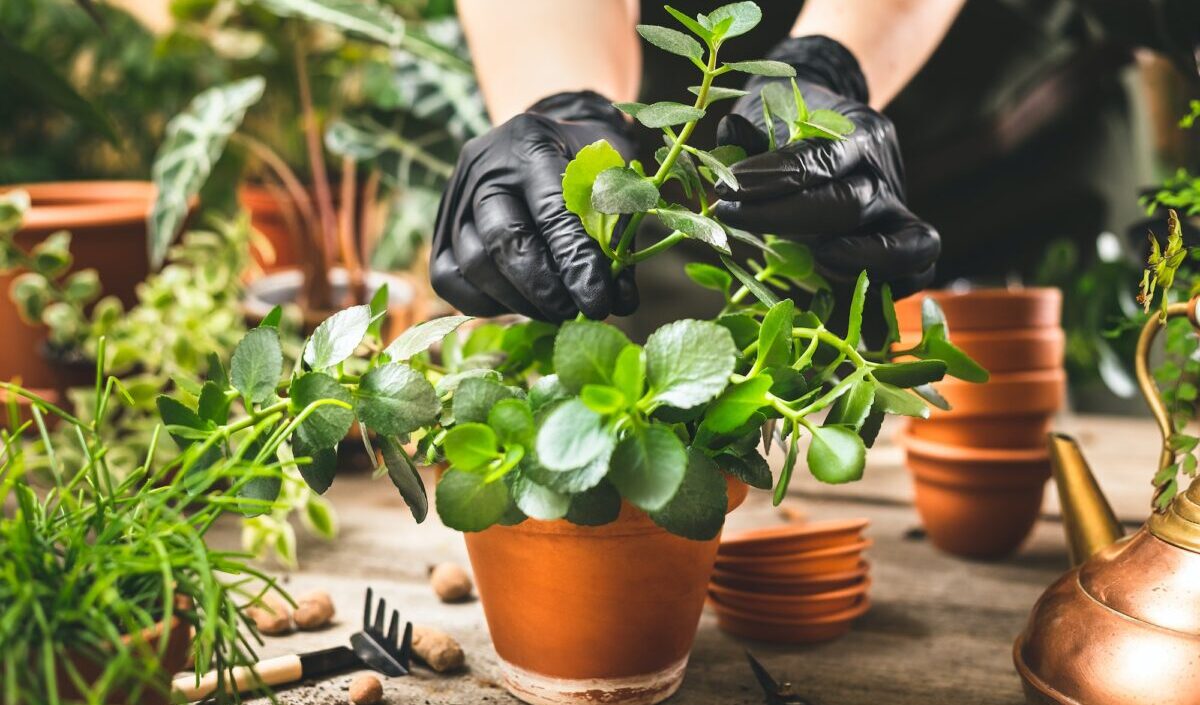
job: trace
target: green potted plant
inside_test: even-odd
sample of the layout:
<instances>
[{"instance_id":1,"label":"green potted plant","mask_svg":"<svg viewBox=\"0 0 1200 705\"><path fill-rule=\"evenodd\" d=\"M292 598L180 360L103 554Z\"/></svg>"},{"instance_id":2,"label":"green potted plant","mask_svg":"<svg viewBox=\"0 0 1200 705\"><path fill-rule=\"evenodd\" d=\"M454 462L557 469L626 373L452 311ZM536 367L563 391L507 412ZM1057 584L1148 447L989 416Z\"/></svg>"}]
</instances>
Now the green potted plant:
<instances>
[{"instance_id":1,"label":"green potted plant","mask_svg":"<svg viewBox=\"0 0 1200 705\"><path fill-rule=\"evenodd\" d=\"M278 66L243 62L272 72L271 84L259 75L207 90L170 124L154 170L159 196L151 216L152 260L158 262L182 222L180 204L203 187L231 137L253 164L261 190L243 191L258 224L284 238L276 249L298 254L301 267L268 274L249 283L246 307L250 319L261 318L276 304L299 303L310 327L346 303L363 303L386 281L393 299L391 323L399 330L420 317L412 285L402 278L368 270L369 248L386 228L390 239L406 221L383 213L381 206L409 186L432 188L451 171L448 161L468 134L451 134L449 127L463 122L452 120L432 128L446 102L417 101L413 75L420 74L425 85L471 85L469 63L383 4L262 0L244 8L244 18L224 16L225 23L237 19L269 26L256 34L289 58L289 71L296 88L294 95L282 87ZM298 139L303 157L292 157L267 139L252 136L254 120L245 118L247 109L260 102L279 119L264 121L274 132L299 111ZM451 104L458 112L482 108L477 96L459 88L464 97ZM344 45L333 51L317 48L333 29ZM361 95L341 95L325 84L368 87ZM409 104L396 104L401 88L410 89ZM308 177L301 177L292 163L305 162ZM327 167L328 151L340 162L335 170ZM330 72L337 80L314 75L314 71ZM395 129L379 121L390 118Z\"/></svg>"},{"instance_id":2,"label":"green potted plant","mask_svg":"<svg viewBox=\"0 0 1200 705\"><path fill-rule=\"evenodd\" d=\"M215 668L222 683L230 683L235 669L253 664L254 625L244 611L275 584L252 566L245 555L208 547L205 533L230 506L230 497L215 489L227 483L231 491L275 474L278 468L252 462L244 451L207 467L203 479L187 471L195 458L177 454L167 463L154 462L152 451L139 463L117 468L101 432L114 405L115 382L97 371L95 404L87 422L17 385L0 383L6 396L26 400L31 419L0 429L0 613L0 677L3 702L55 705L138 703L156 705L170 703L171 677L191 659L201 671ZM46 428L51 417L72 430L71 443L83 449L77 460L66 459ZM44 473L34 472L25 451L37 443L52 461ZM250 433L246 443L264 440ZM231 702L234 698L222 695L218 702Z\"/></svg>"},{"instance_id":3,"label":"green potted plant","mask_svg":"<svg viewBox=\"0 0 1200 705\"><path fill-rule=\"evenodd\" d=\"M668 142L652 175L602 141L582 149L563 175L566 204L610 257L615 271L654 256L687 238L702 240L721 253L725 268L693 263L687 271L697 283L723 292L728 306L716 320L679 320L662 327L639 345L605 322L483 324L460 336L465 317L448 317L417 325L386 345L377 338L381 306L358 305L327 318L308 339L299 362L286 375L272 318L246 336L233 352L227 381L214 380L209 399L240 399L252 423L272 426L269 438L291 439L283 455L317 491L325 491L335 477L334 450L355 423L373 433L360 434L419 522L430 506L417 464L443 465L436 489L436 509L445 525L463 531L508 690L529 702L574 702L586 695L610 702L659 702L679 688L725 517L751 486L770 489L781 502L800 458L802 437L809 439L804 461L816 479L837 484L861 478L867 453L885 414L928 415L923 397L938 400L930 385L948 374L973 374L971 359L948 342L922 360L894 363L888 350L898 335L887 286L881 294L889 333L879 349L866 350L860 335L868 283L864 274L855 288L844 336L826 327L832 297L819 291L811 311L776 293L797 286L820 289L811 254L802 245L735 232L713 219L703 188L719 179L737 182L727 165L745 156L735 149L704 151L686 143L707 106L739 92L714 86L715 79L731 70L789 76L792 68L770 60L720 64L716 53L726 40L750 30L762 16L754 3L735 3L695 19L675 13L700 41L668 28L639 27L649 42L692 58L703 69L694 104L623 105L640 123L661 128ZM767 108L787 122L792 139L838 139L852 128L840 114L808 109L796 89L768 91ZM163 412L178 440L215 459L223 453L219 426L205 418L203 398L196 407L163 399ZM645 217L658 218L674 230L661 241L634 252L632 230ZM730 236L754 245L763 253L753 276L728 256ZM658 189L670 178L681 181L700 207L667 202ZM759 450L760 443L782 443L787 457L776 481ZM613 232L625 215L633 221L619 238Z\"/></svg>"}]
</instances>

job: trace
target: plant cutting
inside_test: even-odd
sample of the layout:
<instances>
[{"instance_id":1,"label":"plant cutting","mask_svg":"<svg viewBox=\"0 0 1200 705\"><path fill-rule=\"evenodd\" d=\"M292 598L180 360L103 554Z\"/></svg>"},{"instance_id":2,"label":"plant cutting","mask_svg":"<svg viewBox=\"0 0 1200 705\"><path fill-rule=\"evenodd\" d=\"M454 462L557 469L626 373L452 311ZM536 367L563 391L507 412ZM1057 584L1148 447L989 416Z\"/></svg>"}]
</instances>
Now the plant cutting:
<instances>
[{"instance_id":1,"label":"plant cutting","mask_svg":"<svg viewBox=\"0 0 1200 705\"><path fill-rule=\"evenodd\" d=\"M916 361L894 362L889 347L899 336L887 286L882 293L889 335L878 349L866 349L860 331L869 280L859 277L843 336L826 327L832 303L804 246L732 230L713 218L705 187L721 179L737 185L729 165L744 156L736 149L702 150L687 143L710 102L740 94L714 82L731 70L788 77L791 67L771 61L721 63L717 55L724 42L752 29L762 16L754 3L735 3L696 18L674 13L694 37L666 27L638 27L648 42L691 58L701 71L693 104L622 105L642 123L662 130L667 142L652 175L602 141L582 149L563 174L565 203L609 256L614 272L647 259L688 238L702 240L721 253L725 268L693 263L687 272L699 284L722 291L728 304L716 320L675 320L638 345L606 323L580 319L557 327L538 322L480 325L467 335L455 331L467 318L449 317L417 325L386 345L377 331L381 307L358 304L317 325L296 365L286 375L271 316L236 346L227 375L209 379L205 399L236 401L246 410L243 423L273 427L259 461L279 450L315 490L324 491L335 479L334 449L354 424L418 521L425 519L429 501L416 465L445 463L436 491L437 511L445 525L464 531L508 689L531 702L565 702L587 689L615 702L658 702L679 688L726 513L743 499L747 485L771 490L782 501L801 456L800 437L807 437L806 466L819 481L836 483L858 480L884 414L926 416L925 398L941 403L930 385L947 374L973 377L979 369L938 330ZM225 405L159 400L175 438L206 457L224 454ZM837 139L851 127L840 115L807 109L798 90L786 84L766 91L766 109L786 122L791 139ZM673 229L668 237L639 251L633 250L632 222L657 217ZM729 238L745 241L763 253L748 271L730 257ZM787 457L775 483L759 443L782 443ZM669 179L677 179L698 206L666 202L658 189ZM815 292L811 311L776 292L798 285ZM263 485L260 499L270 501L274 488ZM632 224L616 233L626 215Z\"/></svg>"},{"instance_id":2,"label":"plant cutting","mask_svg":"<svg viewBox=\"0 0 1200 705\"><path fill-rule=\"evenodd\" d=\"M317 104L313 79L314 27L334 29L355 45L367 68L357 67L358 74L390 71L409 77L414 65L435 64L448 72L469 74L470 66L456 54L407 25L391 7L373 2L262 0L250 4L275 16L277 50L291 54L296 90L288 115L298 106L308 177L302 179L279 151L240 127L248 109L263 98L267 82L259 75L213 88L197 96L189 108L170 122L153 171L160 193L150 217L152 260L157 264L182 224L181 204L202 189L231 138L259 168L266 197L254 196L255 203L274 201L280 210L278 215L294 238L287 248L302 258L301 270L273 276L250 285L248 312L252 318L262 318L274 304L298 302L310 327L346 303L363 303L388 280L398 315L413 305L409 283L365 270L366 248L386 225L377 214L384 195L430 176L449 173L444 152L451 137L444 124L437 133L390 132L381 125L348 114L342 99L330 99L331 106ZM340 157L339 182L335 183L327 166L326 149ZM216 12L217 17L200 18L207 24L235 19ZM360 85L362 75L344 77L343 85ZM360 189L359 161L369 167ZM396 314L400 326L408 322Z\"/></svg>"},{"instance_id":3,"label":"plant cutting","mask_svg":"<svg viewBox=\"0 0 1200 705\"><path fill-rule=\"evenodd\" d=\"M101 432L117 402L118 383L97 370L94 403L87 422L17 385L0 383L10 401L21 397L28 405L32 419L0 429L0 607L0 701L6 704L99 705L134 702L155 705L170 703L170 678L191 658L199 669L214 668L222 685L230 682L234 669L255 663L252 622L244 611L275 586L272 579L253 568L248 555L212 549L204 541L210 526L232 506L253 501L236 496L240 486L274 475L279 468L253 462L244 448L209 466L203 478L186 472L190 458L179 454L163 464L153 461L153 449L134 466L117 467ZM78 460L69 460L46 429L49 418L70 429ZM25 450L34 442L51 462L45 473L34 472ZM222 695L217 702L231 702L235 697ZM262 440L252 433L247 443ZM217 489L228 483L230 494Z\"/></svg>"}]
</instances>

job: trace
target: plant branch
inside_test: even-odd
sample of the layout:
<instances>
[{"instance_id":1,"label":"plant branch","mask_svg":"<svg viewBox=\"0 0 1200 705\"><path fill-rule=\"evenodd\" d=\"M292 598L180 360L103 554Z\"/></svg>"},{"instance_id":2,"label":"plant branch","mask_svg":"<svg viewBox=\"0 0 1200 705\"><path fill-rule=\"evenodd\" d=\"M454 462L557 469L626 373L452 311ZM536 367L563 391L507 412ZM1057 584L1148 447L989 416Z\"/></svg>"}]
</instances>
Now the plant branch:
<instances>
[{"instance_id":1,"label":"plant branch","mask_svg":"<svg viewBox=\"0 0 1200 705\"><path fill-rule=\"evenodd\" d=\"M348 275L348 285L353 304L366 303L366 293L363 268L355 241L355 220L357 181L357 166L355 160L345 156L342 160L342 169L338 236L341 250L341 257Z\"/></svg>"},{"instance_id":2,"label":"plant branch","mask_svg":"<svg viewBox=\"0 0 1200 705\"><path fill-rule=\"evenodd\" d=\"M298 84L303 127L309 162L321 225L321 239L309 245L322 248L326 254L326 263L330 254L336 250L336 218L324 156L320 126L314 105L308 72L305 39L301 31L297 31L294 47L294 58ZM326 304L327 308L329 302L309 302L315 305Z\"/></svg>"}]
</instances>

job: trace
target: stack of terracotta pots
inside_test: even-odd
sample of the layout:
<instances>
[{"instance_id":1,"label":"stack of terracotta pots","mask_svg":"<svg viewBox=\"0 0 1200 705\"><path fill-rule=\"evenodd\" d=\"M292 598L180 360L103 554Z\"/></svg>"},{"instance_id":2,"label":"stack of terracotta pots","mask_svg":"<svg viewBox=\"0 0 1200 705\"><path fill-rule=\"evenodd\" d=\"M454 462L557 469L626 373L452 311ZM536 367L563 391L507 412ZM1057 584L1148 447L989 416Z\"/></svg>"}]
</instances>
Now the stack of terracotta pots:
<instances>
[{"instance_id":1,"label":"stack of terracotta pots","mask_svg":"<svg viewBox=\"0 0 1200 705\"><path fill-rule=\"evenodd\" d=\"M868 522L865 518L788 525L750 531L722 540L718 549L715 570L709 588L709 601L717 615L719 626L727 632L744 638L781 643L804 643L824 641L838 637L850 629L852 622L870 608L867 593L870 583L867 564L861 553L872 543L861 535Z\"/></svg>"},{"instance_id":2,"label":"stack of terracotta pots","mask_svg":"<svg viewBox=\"0 0 1200 705\"><path fill-rule=\"evenodd\" d=\"M961 292L935 292L900 302L896 307L902 338L896 349L910 348L921 340L921 306L924 298L934 299L945 314L951 341L989 371L990 379L981 385L948 378L936 386L951 406L950 412L933 409L929 420L913 419L900 437L916 487L916 505L932 543L950 553L971 558L995 558L1010 554L1021 545L1037 520L1050 467L1046 436L1055 413L1063 407L1066 381L1063 363L1065 336L1060 324L1061 292L1048 287L1010 290L990 289Z\"/></svg>"}]
</instances>

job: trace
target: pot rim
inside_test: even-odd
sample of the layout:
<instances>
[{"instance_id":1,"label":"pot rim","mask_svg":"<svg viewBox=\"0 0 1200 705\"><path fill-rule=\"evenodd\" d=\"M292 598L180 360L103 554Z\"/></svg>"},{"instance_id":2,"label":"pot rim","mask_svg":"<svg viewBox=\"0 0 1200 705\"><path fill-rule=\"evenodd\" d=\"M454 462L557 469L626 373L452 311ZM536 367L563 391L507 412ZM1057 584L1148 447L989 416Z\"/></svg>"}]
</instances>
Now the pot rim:
<instances>
[{"instance_id":1,"label":"pot rim","mask_svg":"<svg viewBox=\"0 0 1200 705\"><path fill-rule=\"evenodd\" d=\"M745 530L727 538L723 538L718 548L718 555L730 548L739 549L770 541L777 538L787 538L810 537L841 534L864 530L869 524L869 518L848 518L784 524L782 525ZM729 556L746 555L742 554L730 553Z\"/></svg>"},{"instance_id":2,"label":"pot rim","mask_svg":"<svg viewBox=\"0 0 1200 705\"><path fill-rule=\"evenodd\" d=\"M765 603L774 603L778 605L810 604L838 600L847 597L866 593L873 582L868 574L859 582L852 585L823 592L794 594L764 593L753 592L710 583L708 588L710 592L719 594L726 593L735 597L761 601Z\"/></svg>"},{"instance_id":3,"label":"pot rim","mask_svg":"<svg viewBox=\"0 0 1200 705\"><path fill-rule=\"evenodd\" d=\"M304 272L298 267L286 267L254 277L246 284L245 293L241 303L246 313L252 316L264 317L274 308L275 304L264 298L264 289L271 291L293 291L293 295L298 292L303 284ZM398 273L365 270L364 274L369 288L374 284L375 288L385 282L389 285L389 305L404 305L412 303L415 298L415 289L408 279ZM349 282L349 274L345 267L333 266L328 271L330 282L335 286L347 286Z\"/></svg>"},{"instance_id":4,"label":"pot rim","mask_svg":"<svg viewBox=\"0 0 1200 705\"><path fill-rule=\"evenodd\" d=\"M861 553L873 545L873 540L869 538L864 538L859 541L851 544L775 555L761 556L723 556L718 553L716 560L716 565L739 566L755 566L784 564L788 565L857 553Z\"/></svg>"},{"instance_id":5,"label":"pot rim","mask_svg":"<svg viewBox=\"0 0 1200 705\"><path fill-rule=\"evenodd\" d=\"M803 627L847 622L857 618L866 613L871 606L871 602L868 595L864 593L855 604L848 608L825 615L789 619L770 616L758 615L739 609L731 607L710 596L709 600L718 614L723 613L735 618L762 624Z\"/></svg>"},{"instance_id":6,"label":"pot rim","mask_svg":"<svg viewBox=\"0 0 1200 705\"><path fill-rule=\"evenodd\" d=\"M747 575L715 568L710 579L710 583L718 579L732 579L742 581L752 581L769 588L785 588L860 579L868 575L870 563L866 559L862 559L856 568L852 570L805 576L794 576L786 577Z\"/></svg>"},{"instance_id":7,"label":"pot rim","mask_svg":"<svg viewBox=\"0 0 1200 705\"><path fill-rule=\"evenodd\" d=\"M91 227L138 223L145 222L157 192L152 182L135 180L107 180L103 181L74 181L15 184L5 186L3 191L24 190L30 195L31 207L25 215L22 230L78 230Z\"/></svg>"},{"instance_id":8,"label":"pot rim","mask_svg":"<svg viewBox=\"0 0 1200 705\"><path fill-rule=\"evenodd\" d=\"M916 295L925 298L931 298L938 301L949 299L960 300L966 298L991 300L1010 299L1023 299L1027 300L1048 299L1061 299L1061 288L1048 286L1014 287L981 286L962 289L938 289L921 292Z\"/></svg>"},{"instance_id":9,"label":"pot rim","mask_svg":"<svg viewBox=\"0 0 1200 705\"><path fill-rule=\"evenodd\" d=\"M1065 341L1066 337L1064 329L1060 327L1028 327L1024 328L1000 329L988 329L953 331L950 337L952 343L975 343L982 344L996 342L1055 344ZM900 331L901 342L918 340L923 334L920 330L905 329Z\"/></svg>"},{"instance_id":10,"label":"pot rim","mask_svg":"<svg viewBox=\"0 0 1200 705\"><path fill-rule=\"evenodd\" d=\"M903 448L906 452L929 460L955 462L983 462L1003 464L1022 464L1048 461L1050 457L1049 448L983 448L961 445L945 444L914 436L906 430L900 430L893 436L895 443Z\"/></svg>"}]
</instances>

